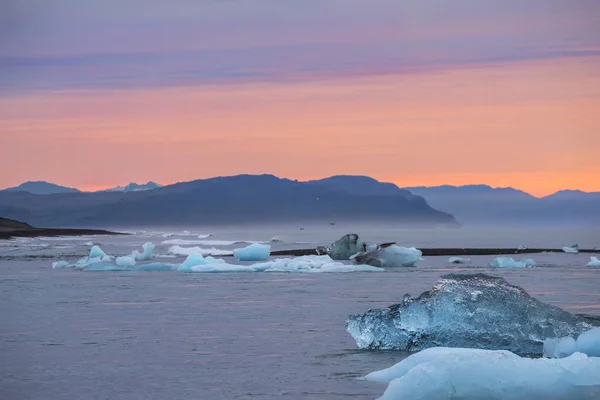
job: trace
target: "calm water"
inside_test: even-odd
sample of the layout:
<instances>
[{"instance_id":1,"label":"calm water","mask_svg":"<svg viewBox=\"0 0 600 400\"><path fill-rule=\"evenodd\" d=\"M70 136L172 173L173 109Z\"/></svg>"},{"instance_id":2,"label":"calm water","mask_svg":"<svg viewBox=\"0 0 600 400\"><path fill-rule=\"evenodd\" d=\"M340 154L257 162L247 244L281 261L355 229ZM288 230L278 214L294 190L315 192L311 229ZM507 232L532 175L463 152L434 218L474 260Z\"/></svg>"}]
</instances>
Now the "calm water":
<instances>
[{"instance_id":1,"label":"calm water","mask_svg":"<svg viewBox=\"0 0 600 400\"><path fill-rule=\"evenodd\" d=\"M129 237L93 237L58 240L40 239L0 243L0 394L7 399L306 399L377 398L387 385L357 380L358 376L392 365L406 356L397 352L357 351L351 337L343 330L346 316L399 301L405 293L417 294L430 288L442 274L459 271L492 273L522 287L537 298L572 311L600 315L600 268L585 268L589 255L551 254L532 255L541 267L521 270L492 270L485 268L455 268L447 264L447 257L428 257L415 268L390 270L380 273L298 274L268 273L215 274L187 274L175 272L85 272L51 269L51 263L60 259L74 260L88 252L90 242L99 243L108 254L124 255L148 240L158 244L156 253L167 255L170 245L160 242L175 239L194 240L207 230L198 229L164 239L161 232L141 232ZM362 234L367 239L433 246L514 246L519 245L556 247L577 242L583 247L594 247L600 236L598 231L548 233L491 231L490 235L462 230L413 232L413 243L403 237L408 232L371 229ZM308 247L301 241L320 244L333 240L344 227L315 232L269 229L210 230L215 235L205 240L270 240L274 235L284 241L274 247ZM486 265L493 257L473 257L473 265ZM166 262L180 262L183 258L162 258ZM233 248L237 245L222 245L217 248Z\"/></svg>"}]
</instances>

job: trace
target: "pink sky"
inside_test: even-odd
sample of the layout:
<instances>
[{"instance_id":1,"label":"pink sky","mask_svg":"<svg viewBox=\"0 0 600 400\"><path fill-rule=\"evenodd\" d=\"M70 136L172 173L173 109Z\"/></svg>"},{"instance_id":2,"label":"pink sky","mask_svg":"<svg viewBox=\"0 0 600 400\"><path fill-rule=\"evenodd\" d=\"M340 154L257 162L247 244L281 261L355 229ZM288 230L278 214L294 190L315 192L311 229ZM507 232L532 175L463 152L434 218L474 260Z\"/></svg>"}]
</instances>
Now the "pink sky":
<instances>
[{"instance_id":1,"label":"pink sky","mask_svg":"<svg viewBox=\"0 0 600 400\"><path fill-rule=\"evenodd\" d=\"M45 180L82 189L106 188L129 182L157 181L164 184L238 173L271 173L281 177L308 179L338 174L362 174L403 186L484 183L494 186L512 186L540 196L565 188L600 191L600 48L598 28L587 22L599 8L588 2L560 3L535 11L540 18L527 22L518 11L456 10L444 20L439 20L425 8L399 8L391 2L376 1L377 9L361 9L363 3L352 0L340 15L329 8L312 29L299 8L297 15L282 10L282 18L297 22L291 29L285 24L259 25L262 15L211 4L214 15L203 28L219 32L233 23L244 36L223 35L223 39L191 41L195 27L184 13L161 18L160 8L139 21L135 14L104 13L71 15L54 10L58 19L42 24L15 28L4 47L4 77L0 79L0 188L17 185L27 180ZM99 18L94 24L110 23L117 32L134 22L129 41L88 36L85 50L76 38L50 29L68 15L78 22L62 31L92 35L80 22L86 18ZM163 38L158 54L137 54L133 49L144 48L149 21L180 21L190 22L187 32L184 23L173 25L189 36ZM49 14L23 9L20 18L38 22ZM386 10L405 16L401 24L386 14ZM353 27L366 34L351 36ZM318 4L338 4L329 0ZM306 7L318 6L311 0Z\"/></svg>"}]
</instances>

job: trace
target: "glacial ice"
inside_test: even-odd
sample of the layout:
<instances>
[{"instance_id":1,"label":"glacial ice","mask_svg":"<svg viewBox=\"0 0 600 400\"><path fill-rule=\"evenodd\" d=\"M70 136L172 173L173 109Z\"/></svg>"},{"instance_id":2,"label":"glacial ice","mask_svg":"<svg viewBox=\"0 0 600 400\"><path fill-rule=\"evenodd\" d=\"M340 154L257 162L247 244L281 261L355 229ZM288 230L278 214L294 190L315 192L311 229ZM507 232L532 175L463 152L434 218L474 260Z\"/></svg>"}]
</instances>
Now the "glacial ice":
<instances>
[{"instance_id":1,"label":"glacial ice","mask_svg":"<svg viewBox=\"0 0 600 400\"><path fill-rule=\"evenodd\" d=\"M133 257L135 261L149 261L153 259L153 254L152 254L155 247L154 243L148 242L141 247L143 247L143 251L141 254L138 250L134 250L132 256Z\"/></svg>"},{"instance_id":2,"label":"glacial ice","mask_svg":"<svg viewBox=\"0 0 600 400\"><path fill-rule=\"evenodd\" d=\"M133 256L121 256L116 258L116 264L120 266L134 266L136 263L136 261Z\"/></svg>"},{"instance_id":3,"label":"glacial ice","mask_svg":"<svg viewBox=\"0 0 600 400\"><path fill-rule=\"evenodd\" d=\"M579 253L579 248L578 244L575 244L575 245L564 247L562 248L563 252L568 253Z\"/></svg>"},{"instance_id":4,"label":"glacial ice","mask_svg":"<svg viewBox=\"0 0 600 400\"><path fill-rule=\"evenodd\" d=\"M416 298L406 294L402 302L383 309L368 310L364 315L351 315L346 321L345 327L361 349L395 349L409 351L416 351L435 346L462 347L471 347L485 349L505 349L520 354L542 354L544 340L578 334L593 327L584 318L569 313L557 307L545 304L531 297L522 288L509 284L502 278L479 274L452 274L443 276L431 291L425 292Z\"/></svg>"},{"instance_id":5,"label":"glacial ice","mask_svg":"<svg viewBox=\"0 0 600 400\"><path fill-rule=\"evenodd\" d=\"M251 266L237 265L221 262L215 263L209 263L201 265L191 266L184 272L203 273L228 273L251 272L257 272Z\"/></svg>"},{"instance_id":6,"label":"glacial ice","mask_svg":"<svg viewBox=\"0 0 600 400\"><path fill-rule=\"evenodd\" d=\"M270 245L258 244L259 243L254 243L244 248L236 248L233 252L234 257L239 261L265 261L269 259L271 249Z\"/></svg>"},{"instance_id":7,"label":"glacial ice","mask_svg":"<svg viewBox=\"0 0 600 400\"><path fill-rule=\"evenodd\" d=\"M471 260L467 258L455 257L450 257L448 261L449 263L454 264L463 264L470 263L471 261Z\"/></svg>"},{"instance_id":8,"label":"glacial ice","mask_svg":"<svg viewBox=\"0 0 600 400\"><path fill-rule=\"evenodd\" d=\"M199 253L205 255L209 255L207 254L218 256L232 255L232 251L213 248L208 249L197 247L182 247L178 245L174 245L176 246L172 246L168 249L168 253L176 255L188 256L187 255Z\"/></svg>"},{"instance_id":9,"label":"glacial ice","mask_svg":"<svg viewBox=\"0 0 600 400\"><path fill-rule=\"evenodd\" d=\"M524 268L535 267L536 263L533 259L529 258L525 259L522 259L518 262L512 258L508 257L497 257L488 264L489 267L496 268Z\"/></svg>"},{"instance_id":10,"label":"glacial ice","mask_svg":"<svg viewBox=\"0 0 600 400\"><path fill-rule=\"evenodd\" d=\"M52 267L55 268L65 268L70 266L70 264L66 261L56 261L58 262L53 262Z\"/></svg>"},{"instance_id":11,"label":"glacial ice","mask_svg":"<svg viewBox=\"0 0 600 400\"><path fill-rule=\"evenodd\" d=\"M329 256L334 260L349 260L351 256L362 251L363 243L359 238L358 234L346 234L336 241L332 243L330 247Z\"/></svg>"},{"instance_id":12,"label":"glacial ice","mask_svg":"<svg viewBox=\"0 0 600 400\"><path fill-rule=\"evenodd\" d=\"M585 354L591 357L600 357L600 327L598 327L581 333L576 341L570 336L554 339L547 339L544 343L543 351L545 356L555 358L563 358L577 352Z\"/></svg>"},{"instance_id":13,"label":"glacial ice","mask_svg":"<svg viewBox=\"0 0 600 400\"><path fill-rule=\"evenodd\" d=\"M538 399L555 400L590 400L600 398L600 358L592 358L580 353L561 359L523 358L508 351L498 350L478 350L462 348L431 348L424 354L418 353L407 358L391 368L368 375L391 381L380 400L398 400L403 399L420 400L465 399L516 400Z\"/></svg>"},{"instance_id":14,"label":"glacial ice","mask_svg":"<svg viewBox=\"0 0 600 400\"><path fill-rule=\"evenodd\" d=\"M257 271L272 272L286 272L309 273L324 273L347 272L376 272L383 271L383 269L367 265L348 265L335 261L331 257L326 255L321 256L315 255L292 258L284 258L262 263L254 264L251 267Z\"/></svg>"},{"instance_id":15,"label":"glacial ice","mask_svg":"<svg viewBox=\"0 0 600 400\"><path fill-rule=\"evenodd\" d=\"M589 267L600 267L600 259L596 258L598 257L591 256L590 258L590 262L586 265Z\"/></svg>"},{"instance_id":16,"label":"glacial ice","mask_svg":"<svg viewBox=\"0 0 600 400\"><path fill-rule=\"evenodd\" d=\"M413 267L422 256L422 252L415 248L407 248L392 244L390 246L373 251L355 254L352 258L353 261L359 264L365 264L383 268L390 267Z\"/></svg>"},{"instance_id":17,"label":"glacial ice","mask_svg":"<svg viewBox=\"0 0 600 400\"><path fill-rule=\"evenodd\" d=\"M186 259L177 269L177 271L182 272L193 272L192 267L200 266L203 265L208 264L225 263L225 261L221 259L216 259L212 257L205 257L200 253L191 253Z\"/></svg>"}]
</instances>

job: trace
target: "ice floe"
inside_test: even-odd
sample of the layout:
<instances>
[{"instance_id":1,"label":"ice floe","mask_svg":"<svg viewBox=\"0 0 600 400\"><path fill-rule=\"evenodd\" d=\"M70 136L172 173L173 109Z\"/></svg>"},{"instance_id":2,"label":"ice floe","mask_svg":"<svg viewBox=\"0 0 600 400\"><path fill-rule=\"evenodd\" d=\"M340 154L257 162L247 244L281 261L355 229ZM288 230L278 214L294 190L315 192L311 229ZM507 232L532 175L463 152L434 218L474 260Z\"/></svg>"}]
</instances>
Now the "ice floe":
<instances>
[{"instance_id":1,"label":"ice floe","mask_svg":"<svg viewBox=\"0 0 600 400\"><path fill-rule=\"evenodd\" d=\"M239 248L234 250L233 253L234 257L239 261L264 261L268 260L270 255L271 247L268 245L254 243L244 248Z\"/></svg>"},{"instance_id":2,"label":"ice floe","mask_svg":"<svg viewBox=\"0 0 600 400\"><path fill-rule=\"evenodd\" d=\"M530 258L522 259L519 261L514 260L513 258L507 257L497 257L488 264L489 267L494 268L527 268L536 266L536 262Z\"/></svg>"},{"instance_id":3,"label":"ice floe","mask_svg":"<svg viewBox=\"0 0 600 400\"><path fill-rule=\"evenodd\" d=\"M583 353L591 357L600 357L600 327L597 327L585 332L581 333L576 340L571 336L555 339L547 339L544 343L544 355L548 357L557 358L563 358L577 352Z\"/></svg>"},{"instance_id":4,"label":"ice floe","mask_svg":"<svg viewBox=\"0 0 600 400\"><path fill-rule=\"evenodd\" d=\"M598 257L591 256L590 258L590 262L586 265L589 267L600 267L600 259L596 258Z\"/></svg>"}]
</instances>

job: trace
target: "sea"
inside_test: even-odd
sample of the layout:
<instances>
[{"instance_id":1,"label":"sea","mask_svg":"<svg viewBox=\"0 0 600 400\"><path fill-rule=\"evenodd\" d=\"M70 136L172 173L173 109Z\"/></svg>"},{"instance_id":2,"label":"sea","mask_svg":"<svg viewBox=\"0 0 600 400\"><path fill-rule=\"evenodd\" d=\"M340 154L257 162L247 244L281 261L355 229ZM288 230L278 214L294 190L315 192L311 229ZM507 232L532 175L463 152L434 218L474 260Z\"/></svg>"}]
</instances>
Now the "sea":
<instances>
[{"instance_id":1,"label":"sea","mask_svg":"<svg viewBox=\"0 0 600 400\"><path fill-rule=\"evenodd\" d=\"M388 367L408 356L398 351L360 351L343 326L347 316L399 302L405 294L417 295L431 288L444 273L483 273L503 277L540 300L573 312L600 315L600 268L587 267L591 254L542 253L523 256L534 258L538 267L518 269L493 269L485 266L496 256L473 256L468 266L448 264L448 257L423 257L414 268L389 268L382 272L320 273L185 273L174 271L131 272L127 271L86 272L68 268L52 269L52 263L62 260L72 262L87 255L94 244L111 256L127 255L149 241L155 244L156 261L175 264L183 262L187 248L215 249L224 254L254 242L270 243L272 250L313 248L328 244L347 233L358 233L366 243L396 242L405 247L431 247L560 248L578 243L581 248L600 248L600 229L499 229L495 228L427 229L401 229L391 226L344 223L303 226L190 227L127 229L127 236L42 237L0 241L0 399L79 399L374 399L382 395L387 385L358 379L370 372ZM236 263L231 256L220 256L230 263Z\"/></svg>"}]
</instances>

